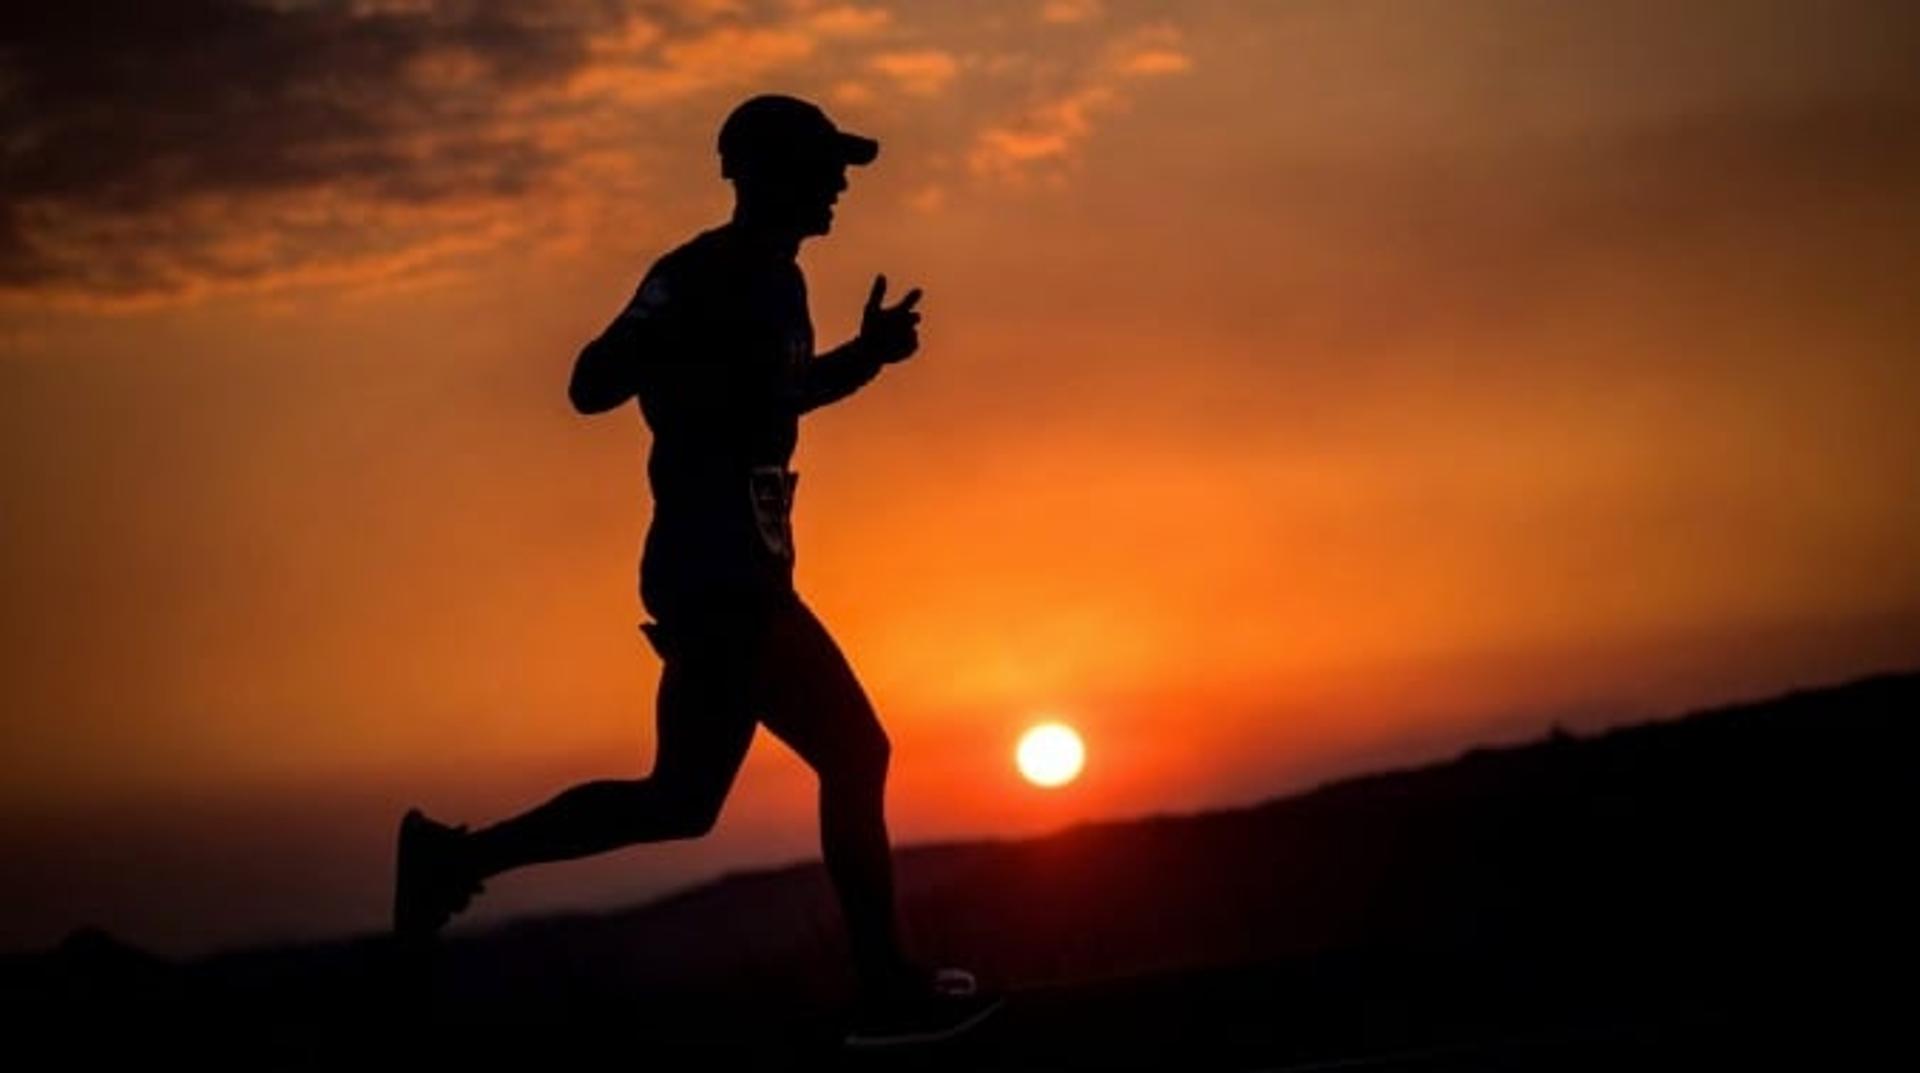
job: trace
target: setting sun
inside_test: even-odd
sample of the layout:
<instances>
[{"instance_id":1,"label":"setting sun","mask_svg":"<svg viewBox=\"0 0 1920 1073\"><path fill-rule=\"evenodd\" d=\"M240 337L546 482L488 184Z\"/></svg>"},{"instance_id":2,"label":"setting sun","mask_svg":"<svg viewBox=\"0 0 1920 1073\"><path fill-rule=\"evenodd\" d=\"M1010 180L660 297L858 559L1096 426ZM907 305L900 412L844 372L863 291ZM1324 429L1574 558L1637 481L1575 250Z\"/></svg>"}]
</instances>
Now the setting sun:
<instances>
[{"instance_id":1,"label":"setting sun","mask_svg":"<svg viewBox=\"0 0 1920 1073\"><path fill-rule=\"evenodd\" d=\"M1062 723L1048 722L1031 727L1022 737L1016 751L1016 762L1021 773L1034 784L1045 787L1057 787L1072 781L1081 771L1085 757L1084 745L1076 731Z\"/></svg>"}]
</instances>

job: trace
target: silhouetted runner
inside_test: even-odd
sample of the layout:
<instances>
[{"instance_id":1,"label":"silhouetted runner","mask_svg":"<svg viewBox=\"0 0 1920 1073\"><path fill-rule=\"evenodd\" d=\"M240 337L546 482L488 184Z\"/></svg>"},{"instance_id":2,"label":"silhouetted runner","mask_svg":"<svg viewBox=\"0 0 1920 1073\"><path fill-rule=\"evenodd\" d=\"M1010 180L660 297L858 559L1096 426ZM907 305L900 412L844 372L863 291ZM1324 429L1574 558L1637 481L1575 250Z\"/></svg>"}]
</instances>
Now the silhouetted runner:
<instances>
[{"instance_id":1,"label":"silhouetted runner","mask_svg":"<svg viewBox=\"0 0 1920 1073\"><path fill-rule=\"evenodd\" d=\"M481 890L483 879L518 866L581 857L637 843L698 837L712 828L759 722L795 750L818 775L822 851L842 908L862 995L850 1044L881 1044L937 1039L975 1024L999 1003L962 969L926 969L907 957L899 935L883 800L891 743L837 643L794 591L791 509L798 476L788 468L802 414L846 397L918 348L918 289L888 307L885 276L875 278L856 339L816 357L804 280L795 259L802 240L829 232L848 166L873 162L878 142L838 130L818 107L795 98L761 95L735 108L718 134L723 176L736 186L732 221L700 234L654 263L623 312L578 356L568 393L579 413L600 414L636 398L654 437L647 469L656 507L642 557L640 595L653 620L641 627L664 662L656 706L656 759L648 778L581 784L529 812L475 832L435 822L415 808L400 823L393 927L401 937L430 937Z\"/></svg>"}]
</instances>

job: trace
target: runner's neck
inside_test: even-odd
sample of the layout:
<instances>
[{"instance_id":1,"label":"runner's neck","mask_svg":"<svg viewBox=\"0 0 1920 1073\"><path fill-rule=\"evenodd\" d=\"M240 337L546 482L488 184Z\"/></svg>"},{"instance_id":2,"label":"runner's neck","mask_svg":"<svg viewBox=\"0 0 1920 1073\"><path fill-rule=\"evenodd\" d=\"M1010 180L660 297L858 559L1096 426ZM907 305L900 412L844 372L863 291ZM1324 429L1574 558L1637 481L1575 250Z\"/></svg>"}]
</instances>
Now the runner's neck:
<instances>
[{"instance_id":1,"label":"runner's neck","mask_svg":"<svg viewBox=\"0 0 1920 1073\"><path fill-rule=\"evenodd\" d=\"M734 216L724 228L742 247L758 253L789 260L796 260L801 238L789 231L762 226L736 209Z\"/></svg>"}]
</instances>

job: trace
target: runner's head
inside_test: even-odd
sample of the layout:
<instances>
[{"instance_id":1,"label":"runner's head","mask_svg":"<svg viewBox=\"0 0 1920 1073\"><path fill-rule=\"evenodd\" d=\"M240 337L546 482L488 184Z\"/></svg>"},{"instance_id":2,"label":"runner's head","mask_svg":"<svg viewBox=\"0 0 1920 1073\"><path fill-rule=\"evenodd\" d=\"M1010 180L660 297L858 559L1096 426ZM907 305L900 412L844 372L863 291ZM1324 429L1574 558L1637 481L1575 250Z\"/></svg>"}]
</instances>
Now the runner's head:
<instances>
[{"instance_id":1,"label":"runner's head","mask_svg":"<svg viewBox=\"0 0 1920 1073\"><path fill-rule=\"evenodd\" d=\"M723 176L734 183L741 215L800 236L827 234L832 223L832 206L846 186L846 167L871 163L879 151L877 141L839 130L818 106L790 96L762 95L743 102L726 118L717 137Z\"/></svg>"}]
</instances>

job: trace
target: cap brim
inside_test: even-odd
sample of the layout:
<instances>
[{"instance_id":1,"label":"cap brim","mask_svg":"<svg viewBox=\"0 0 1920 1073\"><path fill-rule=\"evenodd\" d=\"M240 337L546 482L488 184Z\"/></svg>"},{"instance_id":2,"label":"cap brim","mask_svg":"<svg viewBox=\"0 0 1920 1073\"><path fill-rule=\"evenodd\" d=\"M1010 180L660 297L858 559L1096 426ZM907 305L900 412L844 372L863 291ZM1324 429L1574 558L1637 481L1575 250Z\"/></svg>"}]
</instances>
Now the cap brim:
<instances>
[{"instance_id":1,"label":"cap brim","mask_svg":"<svg viewBox=\"0 0 1920 1073\"><path fill-rule=\"evenodd\" d=\"M841 158L851 165L866 165L872 163L877 157L880 145L876 140L845 132L837 132L836 142Z\"/></svg>"}]
</instances>

